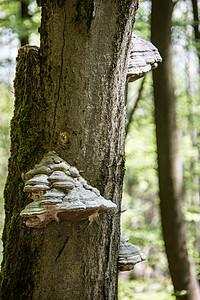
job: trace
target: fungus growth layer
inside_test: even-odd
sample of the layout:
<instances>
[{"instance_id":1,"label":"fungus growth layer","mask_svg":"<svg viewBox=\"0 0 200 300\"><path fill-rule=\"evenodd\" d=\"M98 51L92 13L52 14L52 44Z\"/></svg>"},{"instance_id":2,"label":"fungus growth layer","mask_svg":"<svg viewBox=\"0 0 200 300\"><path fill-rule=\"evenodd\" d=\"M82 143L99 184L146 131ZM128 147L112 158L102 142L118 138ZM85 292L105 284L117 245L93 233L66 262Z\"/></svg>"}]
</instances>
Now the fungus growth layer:
<instances>
[{"instance_id":1,"label":"fungus growth layer","mask_svg":"<svg viewBox=\"0 0 200 300\"><path fill-rule=\"evenodd\" d=\"M152 69L154 69L159 65L157 64L162 62L162 59L158 51L158 50L153 44L138 37L134 34L132 34L131 49L128 66L128 74L127 72L128 81L131 82L136 80L142 77L148 72Z\"/></svg>"},{"instance_id":2,"label":"fungus growth layer","mask_svg":"<svg viewBox=\"0 0 200 300\"><path fill-rule=\"evenodd\" d=\"M76 168L71 166L61 158L53 152L49 152L42 160L39 164L25 174L25 184L24 191L29 193L29 198L34 200L23 209L20 215L23 217L27 217L26 225L30 227L40 228L45 226L53 220L59 221L60 219L67 220L78 221L96 216L100 212L104 212L116 208L116 204L109 200L104 199L100 194L99 190L88 184L85 179L81 176Z\"/></svg>"},{"instance_id":3,"label":"fungus growth layer","mask_svg":"<svg viewBox=\"0 0 200 300\"><path fill-rule=\"evenodd\" d=\"M120 249L118 261L118 267L119 271L129 271L133 269L135 265L136 264L145 260L146 260L146 257L139 247L135 245L128 243L126 243L130 240L128 238L122 230L121 229L120 245Z\"/></svg>"}]
</instances>

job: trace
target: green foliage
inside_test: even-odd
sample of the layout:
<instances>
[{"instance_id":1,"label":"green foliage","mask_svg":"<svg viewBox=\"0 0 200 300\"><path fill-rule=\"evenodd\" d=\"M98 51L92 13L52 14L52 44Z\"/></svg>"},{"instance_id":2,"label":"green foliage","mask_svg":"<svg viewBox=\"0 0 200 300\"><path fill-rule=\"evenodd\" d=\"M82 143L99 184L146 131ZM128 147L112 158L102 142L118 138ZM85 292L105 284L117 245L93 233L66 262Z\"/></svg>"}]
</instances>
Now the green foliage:
<instances>
[{"instance_id":1,"label":"green foliage","mask_svg":"<svg viewBox=\"0 0 200 300\"><path fill-rule=\"evenodd\" d=\"M37 34L37 30L39 26L40 22L40 8L37 6L36 1L26 0L23 1L28 3L28 16L24 18L22 18L21 9L21 2L23 2L18 0L12 1L7 1L5 0L0 2L0 9L1 23L0 21L1 28L7 29L11 30L13 34L17 34L19 38L20 39L28 35L29 36L33 35L36 36Z\"/></svg>"},{"instance_id":2,"label":"green foliage","mask_svg":"<svg viewBox=\"0 0 200 300\"><path fill-rule=\"evenodd\" d=\"M9 154L10 146L10 141L9 137L10 133L9 122L10 121L13 109L13 97L10 96L12 95L10 92L12 88L3 83L1 84L0 85L0 154L1 158L0 163L0 201L4 200L3 199L3 188L5 184L7 173L7 163Z\"/></svg>"},{"instance_id":3,"label":"green foliage","mask_svg":"<svg viewBox=\"0 0 200 300\"><path fill-rule=\"evenodd\" d=\"M149 197L149 201L152 197L157 199L157 195L158 187L156 167L157 167L156 156L156 152L155 129L153 118L153 104L151 84L152 81L151 76L147 76L147 79L144 87L145 89L135 114L134 119L131 125L131 129L130 133L127 137L126 142L126 165L125 192L126 192L133 197L134 201L141 199L145 200ZM133 99L132 93L135 89L135 85L134 83L129 86L129 95L128 102L130 106Z\"/></svg>"},{"instance_id":4,"label":"green foliage","mask_svg":"<svg viewBox=\"0 0 200 300\"><path fill-rule=\"evenodd\" d=\"M148 279L144 281L140 280L133 280L123 279L123 275L121 279L119 282L119 290L118 297L119 295L119 300L168 300L175 299L175 298L172 294L172 287L170 283L165 280L156 280Z\"/></svg>"},{"instance_id":5,"label":"green foliage","mask_svg":"<svg viewBox=\"0 0 200 300\"><path fill-rule=\"evenodd\" d=\"M1 83L0 86L0 157L1 155L0 164L0 235L2 234L3 228L4 219L3 200L3 190L5 185L7 174L7 169L8 159L10 148L10 120L12 115L13 109L13 100L12 88L11 86L7 86L5 83ZM0 262L2 259L2 243L0 243Z\"/></svg>"},{"instance_id":6,"label":"green foliage","mask_svg":"<svg viewBox=\"0 0 200 300\"><path fill-rule=\"evenodd\" d=\"M136 20L134 26L134 33L141 37L142 38L149 40L150 40L150 26L151 8L151 1L144 0L140 0L139 3L139 8L136 15Z\"/></svg>"},{"instance_id":7,"label":"green foliage","mask_svg":"<svg viewBox=\"0 0 200 300\"><path fill-rule=\"evenodd\" d=\"M160 270L163 276L168 276L166 255L164 253L164 244L162 237L158 203L159 205L156 153L156 149L152 94L152 81L150 76L148 76L141 99L134 115L131 129L126 141L126 173L123 200L124 204L128 207L128 211L122 215L122 227L127 236L130 238L130 242L139 246L143 250L147 257L149 267L157 266ZM187 236L189 253L193 258L196 267L196 271L200 276L199 252L200 254L200 235L199 237L200 224L199 203L195 202L195 194L199 194L199 185L200 165L199 161L200 148L199 135L200 129L199 116L200 112L199 105L200 101L199 94L199 75L197 71L198 62L197 51L195 47L192 25L193 17L191 13L191 6L182 0L176 4L173 17L173 44L174 62L175 92L177 99L177 114L178 126L180 130L180 153L183 164L184 203L183 212L186 224ZM137 15L134 32L140 36L149 40L150 34L150 1L141 1L139 11ZM136 90L139 90L140 82L129 84L128 107L128 114L137 96ZM143 299L142 295L137 298L136 291L123 288L120 295L121 299ZM153 296L153 299L162 299L161 296ZM165 299L171 299L164 295ZM133 282L129 284L133 287ZM138 285L137 280L134 284Z\"/></svg>"},{"instance_id":8,"label":"green foliage","mask_svg":"<svg viewBox=\"0 0 200 300\"><path fill-rule=\"evenodd\" d=\"M122 216L122 229L129 238L130 242L139 246L143 251L147 257L147 262L150 268L158 268L162 275L167 273L167 262L164 250L164 243L162 237L161 227L159 213L158 182L157 176L156 145L154 119L154 111L152 95L152 79L150 75L148 75L145 82L144 89L133 119L130 132L126 140L126 169L124 190L123 197L123 202L128 209ZM129 84L128 103L128 111L134 104L134 100L137 96L135 92L137 86L140 86L140 81L135 83Z\"/></svg>"}]
</instances>

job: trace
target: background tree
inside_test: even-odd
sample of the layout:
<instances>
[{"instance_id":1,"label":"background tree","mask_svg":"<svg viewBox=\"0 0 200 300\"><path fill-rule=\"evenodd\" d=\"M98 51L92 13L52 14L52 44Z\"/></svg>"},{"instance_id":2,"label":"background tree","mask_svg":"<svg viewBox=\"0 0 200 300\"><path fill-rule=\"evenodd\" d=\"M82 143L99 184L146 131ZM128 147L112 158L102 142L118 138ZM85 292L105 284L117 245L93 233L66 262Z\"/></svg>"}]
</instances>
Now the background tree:
<instances>
[{"instance_id":1,"label":"background tree","mask_svg":"<svg viewBox=\"0 0 200 300\"><path fill-rule=\"evenodd\" d=\"M156 44L159 49L163 59L163 63L159 70L155 71L153 75L154 88L155 110L156 133L157 139L158 166L159 178L160 204L163 234L170 271L177 299L200 299L199 287L196 279L195 272L188 256L181 206L183 201L182 196L182 172L178 152L178 138L176 122L176 114L172 67L171 31L172 23L172 14L174 5L173 1L162 1L152 0L152 19L151 24L152 42Z\"/></svg>"},{"instance_id":2,"label":"background tree","mask_svg":"<svg viewBox=\"0 0 200 300\"><path fill-rule=\"evenodd\" d=\"M40 9L36 5L36 0L18 0L14 1L10 1L1 1L0 5L1 17L0 24L2 29L7 29L7 31L12 30L12 34L13 33L17 34L21 45L29 44L31 37L31 35L35 35L38 29L40 21Z\"/></svg>"},{"instance_id":3,"label":"background tree","mask_svg":"<svg viewBox=\"0 0 200 300\"><path fill-rule=\"evenodd\" d=\"M21 0L20 2L21 10L20 8L21 12L20 10L22 21L22 23L23 25L25 21L31 17L31 15L29 13L28 7L30 3L29 0ZM21 46L25 45L29 43L29 34L26 28L25 29L24 31L23 29L23 34L24 35L20 36L20 42Z\"/></svg>"}]
</instances>

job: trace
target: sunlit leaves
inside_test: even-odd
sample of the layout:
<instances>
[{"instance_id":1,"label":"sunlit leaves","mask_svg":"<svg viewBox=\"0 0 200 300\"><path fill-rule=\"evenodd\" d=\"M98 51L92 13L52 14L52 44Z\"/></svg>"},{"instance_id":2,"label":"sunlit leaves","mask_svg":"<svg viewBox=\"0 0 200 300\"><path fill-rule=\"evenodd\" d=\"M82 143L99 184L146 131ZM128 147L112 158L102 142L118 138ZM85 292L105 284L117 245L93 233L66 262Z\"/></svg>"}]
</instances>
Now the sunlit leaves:
<instances>
[{"instance_id":1,"label":"sunlit leaves","mask_svg":"<svg viewBox=\"0 0 200 300\"><path fill-rule=\"evenodd\" d=\"M0 158L1 156L0 165L0 200L2 200L3 196L3 189L5 182L7 174L7 162L9 154L10 144L10 139L9 135L10 131L9 125L9 121L11 117L13 108L13 99L10 95L10 91L11 87L7 86L4 84L0 84Z\"/></svg>"},{"instance_id":2,"label":"sunlit leaves","mask_svg":"<svg viewBox=\"0 0 200 300\"><path fill-rule=\"evenodd\" d=\"M29 35L29 36L34 33L35 34L36 33L40 23L40 10L36 3L36 1L27 0L28 6L28 17L26 18L22 18L21 11L21 1L17 0L13 1L1 1L0 4L0 25L5 29L9 28L12 32L17 34L19 38L23 38L25 35Z\"/></svg>"}]
</instances>

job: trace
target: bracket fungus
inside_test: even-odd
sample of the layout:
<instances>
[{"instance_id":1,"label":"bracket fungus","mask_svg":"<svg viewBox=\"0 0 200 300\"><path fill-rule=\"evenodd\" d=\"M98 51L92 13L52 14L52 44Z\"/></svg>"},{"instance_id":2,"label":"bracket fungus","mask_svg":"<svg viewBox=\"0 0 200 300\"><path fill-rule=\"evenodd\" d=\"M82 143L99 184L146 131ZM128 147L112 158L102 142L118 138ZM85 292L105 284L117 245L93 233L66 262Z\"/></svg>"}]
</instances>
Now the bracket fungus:
<instances>
[{"instance_id":1,"label":"bracket fungus","mask_svg":"<svg viewBox=\"0 0 200 300\"><path fill-rule=\"evenodd\" d=\"M133 269L135 265L136 264L145 260L146 260L146 257L138 246L128 243L127 243L129 239L128 238L122 230L121 229L120 244L120 250L118 260L118 267L119 271L129 271Z\"/></svg>"},{"instance_id":2,"label":"bracket fungus","mask_svg":"<svg viewBox=\"0 0 200 300\"><path fill-rule=\"evenodd\" d=\"M142 39L138 37L134 34L132 34L131 49L128 66L128 70L127 77L129 82L132 82L142 77L149 71L152 69L155 69L158 65L158 63L162 62L162 59L159 53L157 48L150 42Z\"/></svg>"},{"instance_id":3,"label":"bracket fungus","mask_svg":"<svg viewBox=\"0 0 200 300\"><path fill-rule=\"evenodd\" d=\"M121 204L121 213L125 213L123 212L127 211L127 207L123 204Z\"/></svg>"},{"instance_id":4,"label":"bracket fungus","mask_svg":"<svg viewBox=\"0 0 200 300\"><path fill-rule=\"evenodd\" d=\"M76 221L93 218L93 216L97 216L100 212L104 212L116 208L116 204L109 200L104 199L100 194L99 190L87 184L86 180L80 175L78 170L74 167L72 167L61 158L54 152L50 152L45 155L41 162L35 166L35 168L27 172L24 177L25 179L25 184L24 191L29 193L29 198L34 200L23 209L20 215L23 217L27 217L26 225L30 227L40 228L44 227L53 220L59 221L60 220L67 220Z\"/></svg>"}]
</instances>

